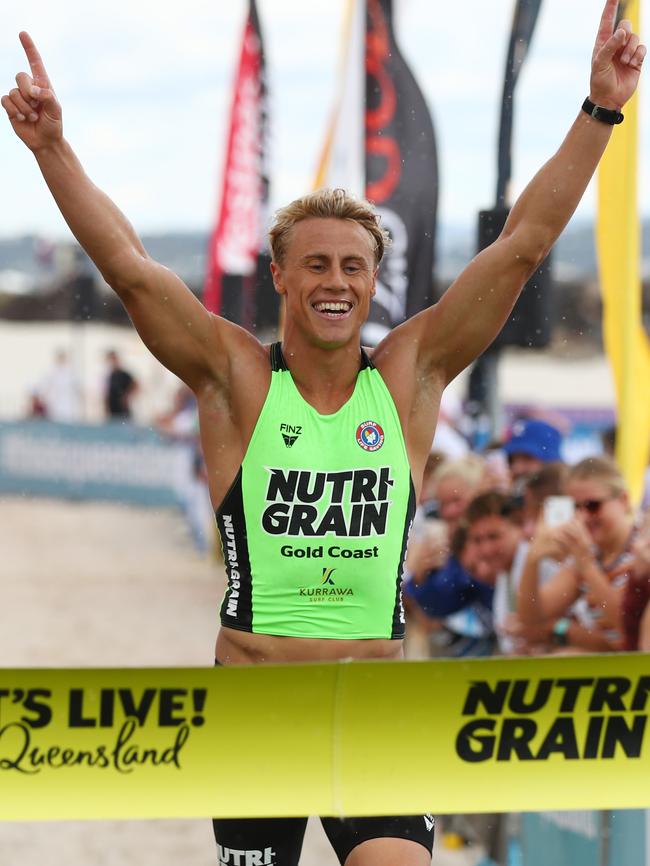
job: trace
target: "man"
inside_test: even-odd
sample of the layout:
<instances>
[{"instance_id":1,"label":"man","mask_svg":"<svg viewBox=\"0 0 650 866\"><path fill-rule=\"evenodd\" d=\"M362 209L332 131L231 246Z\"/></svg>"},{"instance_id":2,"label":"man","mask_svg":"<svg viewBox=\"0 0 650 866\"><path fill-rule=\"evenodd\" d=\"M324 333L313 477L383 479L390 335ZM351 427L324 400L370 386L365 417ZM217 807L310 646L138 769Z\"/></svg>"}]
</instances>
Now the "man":
<instances>
[{"instance_id":1,"label":"man","mask_svg":"<svg viewBox=\"0 0 650 866\"><path fill-rule=\"evenodd\" d=\"M410 641L414 623L422 627L423 632L431 639L426 655L453 657L482 656L493 655L496 643L492 613L494 582L488 574L477 576L479 563L475 556L474 543L468 539L468 527L462 522L452 536L450 554L443 563L437 563L424 573L410 572L408 562L402 589L406 607L410 616L408 634Z\"/></svg>"},{"instance_id":2,"label":"man","mask_svg":"<svg viewBox=\"0 0 650 866\"><path fill-rule=\"evenodd\" d=\"M513 426L510 436L503 447L503 451L507 454L511 476L515 487L520 487L524 481L550 463L556 463L561 461L561 434L556 428L543 421L535 419L517 420Z\"/></svg>"},{"instance_id":3,"label":"man","mask_svg":"<svg viewBox=\"0 0 650 866\"><path fill-rule=\"evenodd\" d=\"M110 420L120 419L124 421L131 418L132 413L131 406L132 399L137 389L137 382L128 370L123 368L119 357L115 350L110 350L105 354L109 372L106 378L104 400L106 417Z\"/></svg>"},{"instance_id":4,"label":"man","mask_svg":"<svg viewBox=\"0 0 650 866\"><path fill-rule=\"evenodd\" d=\"M415 600L429 616L437 618L449 617L462 610L475 625L476 633L457 633L458 652L452 651L451 655L486 655L494 652L496 640L502 653L512 653L514 649L511 639L503 630L509 614L513 612L517 586L527 549L521 528L518 524L510 495L497 491L489 491L479 494L470 502L464 515L462 530L457 534L456 547L451 558L443 567L433 571L419 583L412 581L405 585L405 594Z\"/></svg>"},{"instance_id":5,"label":"man","mask_svg":"<svg viewBox=\"0 0 650 866\"><path fill-rule=\"evenodd\" d=\"M45 408L45 416L52 421L71 424L78 423L82 416L82 388L71 363L67 352L61 348L55 351L54 364L50 371L45 375L39 384L36 391Z\"/></svg>"},{"instance_id":6,"label":"man","mask_svg":"<svg viewBox=\"0 0 650 866\"><path fill-rule=\"evenodd\" d=\"M210 490L226 553L229 582L215 654L220 663L282 662L355 658L400 658L403 629L399 585L410 516L432 440L440 398L446 384L488 346L502 326L524 283L543 259L577 205L610 137L609 112L620 110L636 88L645 51L627 23L614 27L618 0L606 0L592 63L590 99L600 107L601 121L581 110L561 148L530 184L513 209L501 237L470 264L438 304L393 330L369 357L360 348L360 329L367 316L386 239L372 210L337 191L310 195L282 210L271 233L273 283L286 302L285 338L272 352L239 327L208 313L176 276L149 258L129 223L110 200L91 183L62 134L61 111L41 59L29 35L20 34L32 72L17 75L17 87L1 99L15 133L33 151L48 186L75 236L122 300L142 338L153 354L196 393ZM341 862L349 866L423 866L431 861L432 823L428 817L327 821L327 829ZM231 850L251 852L250 862L271 847L278 866L298 863L304 822L296 821L215 822L221 862L228 864Z\"/></svg>"}]
</instances>

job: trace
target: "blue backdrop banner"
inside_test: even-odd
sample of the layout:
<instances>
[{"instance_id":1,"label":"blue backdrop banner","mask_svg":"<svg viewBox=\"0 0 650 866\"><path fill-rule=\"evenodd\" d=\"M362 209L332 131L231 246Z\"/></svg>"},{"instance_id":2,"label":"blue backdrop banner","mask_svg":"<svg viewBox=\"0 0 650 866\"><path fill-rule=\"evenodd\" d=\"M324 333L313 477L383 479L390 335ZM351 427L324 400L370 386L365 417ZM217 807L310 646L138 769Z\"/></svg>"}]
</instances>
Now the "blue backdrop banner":
<instances>
[{"instance_id":1,"label":"blue backdrop banner","mask_svg":"<svg viewBox=\"0 0 650 866\"><path fill-rule=\"evenodd\" d=\"M120 423L113 423L100 426L71 425L42 421L0 422L0 493L80 499L116 500L132 504L165 507L181 506L183 485L190 470L187 445L166 440L153 430Z\"/></svg>"}]
</instances>

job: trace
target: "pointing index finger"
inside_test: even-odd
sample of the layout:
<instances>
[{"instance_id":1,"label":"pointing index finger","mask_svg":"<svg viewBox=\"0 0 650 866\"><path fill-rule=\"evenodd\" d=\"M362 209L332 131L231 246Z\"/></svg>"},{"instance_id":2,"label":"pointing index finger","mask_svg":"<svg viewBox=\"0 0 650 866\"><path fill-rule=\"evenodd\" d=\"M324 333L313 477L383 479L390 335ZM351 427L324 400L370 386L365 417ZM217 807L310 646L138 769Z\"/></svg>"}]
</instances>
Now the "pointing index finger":
<instances>
[{"instance_id":1,"label":"pointing index finger","mask_svg":"<svg viewBox=\"0 0 650 866\"><path fill-rule=\"evenodd\" d=\"M608 41L615 31L617 14L619 4L619 0L606 0L605 6L600 21L596 43L599 48Z\"/></svg>"},{"instance_id":2,"label":"pointing index finger","mask_svg":"<svg viewBox=\"0 0 650 866\"><path fill-rule=\"evenodd\" d=\"M27 32L23 31L18 35L27 57L35 84L41 87L50 88L51 85L41 57L32 39Z\"/></svg>"}]
</instances>

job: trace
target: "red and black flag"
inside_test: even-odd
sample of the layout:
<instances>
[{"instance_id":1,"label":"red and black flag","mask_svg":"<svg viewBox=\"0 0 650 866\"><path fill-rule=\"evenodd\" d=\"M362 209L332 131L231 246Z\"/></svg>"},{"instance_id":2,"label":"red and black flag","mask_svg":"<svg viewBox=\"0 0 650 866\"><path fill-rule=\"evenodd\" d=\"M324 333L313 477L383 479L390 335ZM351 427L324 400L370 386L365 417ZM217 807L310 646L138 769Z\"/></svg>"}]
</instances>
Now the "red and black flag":
<instances>
[{"instance_id":1,"label":"red and black flag","mask_svg":"<svg viewBox=\"0 0 650 866\"><path fill-rule=\"evenodd\" d=\"M414 77L397 46L394 29L392 0L350 0L347 21L347 51L341 93L317 177L317 185L342 186L373 201L394 243L380 269L376 295L363 336L366 343L375 344L393 327L430 304L433 298L433 273L438 191L438 178L435 136L429 109Z\"/></svg>"},{"instance_id":2,"label":"red and black flag","mask_svg":"<svg viewBox=\"0 0 650 866\"><path fill-rule=\"evenodd\" d=\"M209 239L206 276L203 299L207 309L251 329L257 325L257 316L255 291L258 259L265 244L264 235L266 226L269 191L267 164L268 117L264 51L255 0L250 0L234 87L220 205L217 221Z\"/></svg>"},{"instance_id":3,"label":"red and black flag","mask_svg":"<svg viewBox=\"0 0 650 866\"><path fill-rule=\"evenodd\" d=\"M375 204L392 239L393 245L379 272L377 291L364 336L375 344L393 327L429 305L433 299L433 265L438 192L437 154L432 119L421 91L397 45L394 32L392 0L367 0L366 19L366 104L365 119L366 141L365 151L366 197Z\"/></svg>"}]
</instances>

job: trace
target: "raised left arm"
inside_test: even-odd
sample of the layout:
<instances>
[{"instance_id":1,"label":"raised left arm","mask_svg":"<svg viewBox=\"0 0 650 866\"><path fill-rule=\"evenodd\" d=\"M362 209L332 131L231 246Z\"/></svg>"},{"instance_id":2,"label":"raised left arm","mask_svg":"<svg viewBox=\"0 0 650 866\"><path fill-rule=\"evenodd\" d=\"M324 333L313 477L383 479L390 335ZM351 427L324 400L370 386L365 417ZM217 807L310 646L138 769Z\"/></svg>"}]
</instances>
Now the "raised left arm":
<instances>
[{"instance_id":1,"label":"raised left arm","mask_svg":"<svg viewBox=\"0 0 650 866\"><path fill-rule=\"evenodd\" d=\"M421 374L434 374L446 384L488 347L503 326L523 286L546 256L575 210L596 168L610 138L613 127L581 110L560 148L532 179L515 204L499 238L473 259L437 304L414 317L407 325L418 342L418 368ZM619 111L635 92L646 50L626 20L615 26L618 0L607 0L601 20L592 58L590 101L606 109Z\"/></svg>"}]
</instances>

